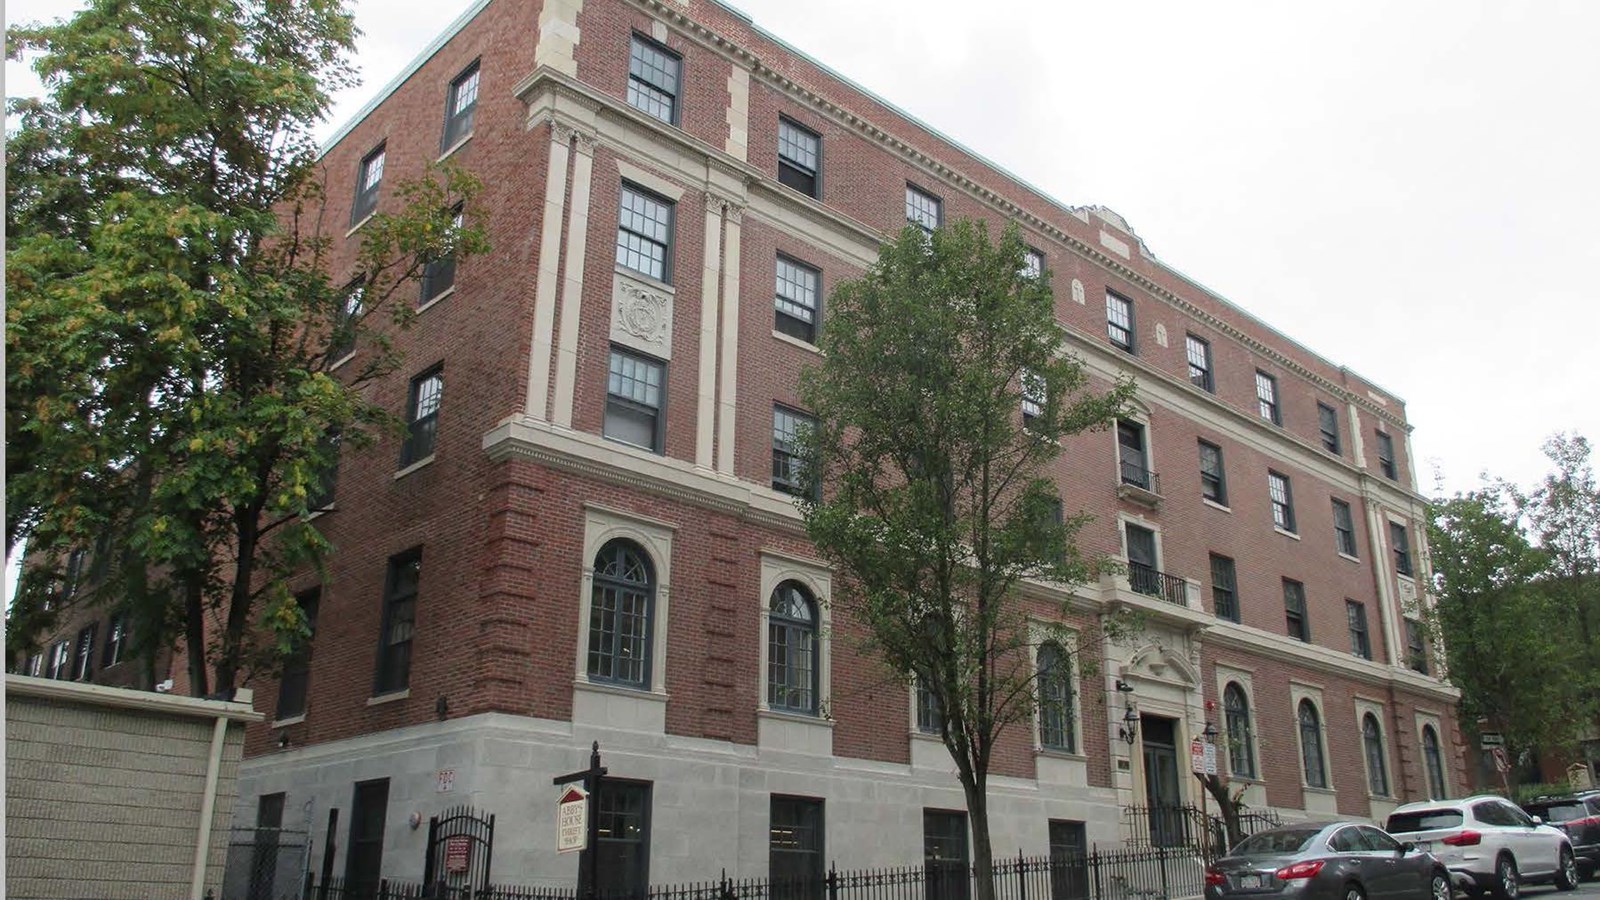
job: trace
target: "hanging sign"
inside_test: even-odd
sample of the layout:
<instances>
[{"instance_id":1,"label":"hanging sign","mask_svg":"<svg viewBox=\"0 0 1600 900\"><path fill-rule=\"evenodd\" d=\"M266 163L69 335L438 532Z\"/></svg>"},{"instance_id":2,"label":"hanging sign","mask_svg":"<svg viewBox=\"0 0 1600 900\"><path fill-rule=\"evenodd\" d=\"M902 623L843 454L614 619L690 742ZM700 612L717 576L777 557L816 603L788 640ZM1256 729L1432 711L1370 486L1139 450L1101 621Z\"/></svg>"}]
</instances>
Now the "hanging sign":
<instances>
[{"instance_id":1,"label":"hanging sign","mask_svg":"<svg viewBox=\"0 0 1600 900\"><path fill-rule=\"evenodd\" d=\"M586 849L587 831L588 793L575 785L570 785L563 788L559 796L557 814L558 838L557 851L562 852L580 851Z\"/></svg>"}]
</instances>

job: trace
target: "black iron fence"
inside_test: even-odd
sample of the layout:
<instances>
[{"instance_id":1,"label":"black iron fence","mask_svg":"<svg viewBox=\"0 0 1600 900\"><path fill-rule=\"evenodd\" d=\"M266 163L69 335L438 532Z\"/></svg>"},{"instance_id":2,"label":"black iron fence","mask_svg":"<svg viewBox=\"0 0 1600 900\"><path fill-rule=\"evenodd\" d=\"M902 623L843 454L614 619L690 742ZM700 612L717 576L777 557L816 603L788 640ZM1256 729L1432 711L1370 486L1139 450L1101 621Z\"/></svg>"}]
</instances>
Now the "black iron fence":
<instances>
[{"instance_id":1,"label":"black iron fence","mask_svg":"<svg viewBox=\"0 0 1600 900\"><path fill-rule=\"evenodd\" d=\"M1126 845L1137 848L1185 848L1212 860L1226 853L1229 843L1225 823L1221 815L1204 812L1193 805L1167 805L1133 806L1124 808L1123 835ZM1242 837L1283 824L1275 813L1259 810L1243 810L1238 817Z\"/></svg>"},{"instance_id":2,"label":"black iron fence","mask_svg":"<svg viewBox=\"0 0 1600 900\"><path fill-rule=\"evenodd\" d=\"M1165 573L1143 563L1132 562L1128 563L1128 576L1130 588L1135 592L1155 597L1180 606L1187 606L1187 589L1185 580L1178 576Z\"/></svg>"},{"instance_id":3,"label":"black iron fence","mask_svg":"<svg viewBox=\"0 0 1600 900\"><path fill-rule=\"evenodd\" d=\"M1130 459L1122 459L1120 465L1122 483L1155 494L1160 495L1160 484L1158 475L1146 468L1142 461Z\"/></svg>"}]
</instances>

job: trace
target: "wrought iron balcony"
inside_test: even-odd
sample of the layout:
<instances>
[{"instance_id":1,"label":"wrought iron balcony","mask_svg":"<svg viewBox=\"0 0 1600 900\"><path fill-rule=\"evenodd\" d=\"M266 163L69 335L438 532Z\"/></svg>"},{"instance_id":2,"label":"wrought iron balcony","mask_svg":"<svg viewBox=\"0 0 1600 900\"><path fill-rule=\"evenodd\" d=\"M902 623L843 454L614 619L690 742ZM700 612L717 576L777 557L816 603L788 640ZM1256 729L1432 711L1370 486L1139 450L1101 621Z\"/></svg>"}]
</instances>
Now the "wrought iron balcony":
<instances>
[{"instance_id":1,"label":"wrought iron balcony","mask_svg":"<svg viewBox=\"0 0 1600 900\"><path fill-rule=\"evenodd\" d=\"M1118 487L1119 497L1153 508L1158 507L1163 499L1160 490L1158 474L1146 468L1142 460L1125 458L1120 461L1120 483Z\"/></svg>"},{"instance_id":2,"label":"wrought iron balcony","mask_svg":"<svg viewBox=\"0 0 1600 900\"><path fill-rule=\"evenodd\" d=\"M1186 581L1178 576L1161 572L1150 566L1140 563L1130 561L1128 567L1128 579L1130 587L1134 592L1154 597L1179 606L1188 606Z\"/></svg>"}]
</instances>

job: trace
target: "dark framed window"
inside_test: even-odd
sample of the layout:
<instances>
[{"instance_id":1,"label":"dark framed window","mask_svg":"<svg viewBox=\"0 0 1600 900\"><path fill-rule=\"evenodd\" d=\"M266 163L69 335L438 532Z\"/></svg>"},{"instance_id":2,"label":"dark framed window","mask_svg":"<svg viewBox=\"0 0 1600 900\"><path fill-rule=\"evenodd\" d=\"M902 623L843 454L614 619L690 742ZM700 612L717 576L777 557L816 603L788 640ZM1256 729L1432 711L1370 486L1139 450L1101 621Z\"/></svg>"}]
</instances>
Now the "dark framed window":
<instances>
[{"instance_id":1,"label":"dark framed window","mask_svg":"<svg viewBox=\"0 0 1600 900\"><path fill-rule=\"evenodd\" d=\"M1252 720L1247 696L1240 684L1236 682L1229 682L1224 691L1225 728L1228 741L1229 772L1233 777L1256 778L1254 755Z\"/></svg>"},{"instance_id":2,"label":"dark framed window","mask_svg":"<svg viewBox=\"0 0 1600 900\"><path fill-rule=\"evenodd\" d=\"M88 557L87 550L81 547L71 550L68 554L64 573L63 600L69 600L77 594L78 590L85 582L85 564Z\"/></svg>"},{"instance_id":3,"label":"dark framed window","mask_svg":"<svg viewBox=\"0 0 1600 900\"><path fill-rule=\"evenodd\" d=\"M475 60L451 81L447 98L445 123L441 144L441 152L447 150L472 133L478 96L480 62Z\"/></svg>"},{"instance_id":4,"label":"dark framed window","mask_svg":"<svg viewBox=\"0 0 1600 900\"><path fill-rule=\"evenodd\" d=\"M1354 533L1353 518L1349 504L1337 498L1333 498L1331 502L1337 550L1342 554L1353 557L1358 556Z\"/></svg>"},{"instance_id":5,"label":"dark framed window","mask_svg":"<svg viewBox=\"0 0 1600 900\"><path fill-rule=\"evenodd\" d=\"M307 508L311 511L326 511L333 507L336 495L340 461L340 450L342 442L342 432L337 429L332 429L325 434L318 448L324 455L325 462L318 472L307 501Z\"/></svg>"},{"instance_id":6,"label":"dark framed window","mask_svg":"<svg viewBox=\"0 0 1600 900\"><path fill-rule=\"evenodd\" d=\"M1428 674L1428 664L1425 638L1421 622L1407 617L1404 621L1404 626L1407 649L1407 657L1406 664L1411 669L1422 674Z\"/></svg>"},{"instance_id":7,"label":"dark framed window","mask_svg":"<svg viewBox=\"0 0 1600 900\"><path fill-rule=\"evenodd\" d=\"M1389 522L1390 537L1394 556L1396 572L1402 576L1410 577L1414 575L1407 527L1399 523Z\"/></svg>"},{"instance_id":8,"label":"dark framed window","mask_svg":"<svg viewBox=\"0 0 1600 900\"><path fill-rule=\"evenodd\" d=\"M456 256L453 253L430 261L425 265L420 278L420 287L419 306L439 297L453 288L456 271ZM452 226L459 231L464 222L464 206L458 203L452 210Z\"/></svg>"},{"instance_id":9,"label":"dark framed window","mask_svg":"<svg viewBox=\"0 0 1600 900\"><path fill-rule=\"evenodd\" d=\"M71 679L79 681L88 681L92 678L94 671L94 645L98 628L98 623L92 623L80 629L76 637Z\"/></svg>"},{"instance_id":10,"label":"dark framed window","mask_svg":"<svg viewBox=\"0 0 1600 900\"><path fill-rule=\"evenodd\" d=\"M1153 530L1125 521L1124 530L1128 563L1128 579L1132 590L1147 595L1161 597L1165 596L1165 586L1159 572L1155 534Z\"/></svg>"},{"instance_id":11,"label":"dark framed window","mask_svg":"<svg viewBox=\"0 0 1600 900\"><path fill-rule=\"evenodd\" d=\"M1305 600L1304 587L1301 582L1285 578L1282 580L1286 616L1287 634L1303 642L1310 642L1311 638Z\"/></svg>"},{"instance_id":12,"label":"dark framed window","mask_svg":"<svg viewBox=\"0 0 1600 900\"><path fill-rule=\"evenodd\" d=\"M775 330L815 345L818 331L820 274L818 270L779 254L776 263L775 308Z\"/></svg>"},{"instance_id":13,"label":"dark framed window","mask_svg":"<svg viewBox=\"0 0 1600 900\"><path fill-rule=\"evenodd\" d=\"M21 674L27 675L33 677L42 677L44 670L44 653L34 653L28 655L26 660L21 670Z\"/></svg>"},{"instance_id":14,"label":"dark framed window","mask_svg":"<svg viewBox=\"0 0 1600 900\"><path fill-rule=\"evenodd\" d=\"M658 453L663 451L664 440L663 415L665 376L664 363L614 347L609 354L607 397L603 433L606 438Z\"/></svg>"},{"instance_id":15,"label":"dark framed window","mask_svg":"<svg viewBox=\"0 0 1600 900\"><path fill-rule=\"evenodd\" d=\"M1397 470L1392 436L1383 431L1376 431L1378 457L1382 474L1391 480L1397 480Z\"/></svg>"},{"instance_id":16,"label":"dark framed window","mask_svg":"<svg viewBox=\"0 0 1600 900\"><path fill-rule=\"evenodd\" d=\"M1352 654L1361 658L1370 660L1372 655L1365 604L1347 598L1346 607L1351 650Z\"/></svg>"},{"instance_id":17,"label":"dark framed window","mask_svg":"<svg viewBox=\"0 0 1600 900\"><path fill-rule=\"evenodd\" d=\"M597 892L602 896L643 897L649 888L649 850L651 839L651 784L608 777L602 780L597 799Z\"/></svg>"},{"instance_id":18,"label":"dark framed window","mask_svg":"<svg viewBox=\"0 0 1600 900\"><path fill-rule=\"evenodd\" d=\"M789 580L779 584L770 597L768 612L768 705L772 709L811 715L818 711L820 662L818 606L810 591L797 581Z\"/></svg>"},{"instance_id":19,"label":"dark framed window","mask_svg":"<svg viewBox=\"0 0 1600 900\"><path fill-rule=\"evenodd\" d=\"M942 219L942 200L908 183L906 187L906 217L908 222L921 228L930 234L940 226Z\"/></svg>"},{"instance_id":20,"label":"dark framed window","mask_svg":"<svg viewBox=\"0 0 1600 900\"><path fill-rule=\"evenodd\" d=\"M1113 345L1131 353L1134 349L1134 325L1132 301L1107 290L1106 298L1106 312L1108 337Z\"/></svg>"},{"instance_id":21,"label":"dark framed window","mask_svg":"<svg viewBox=\"0 0 1600 900\"><path fill-rule=\"evenodd\" d=\"M356 190L350 220L352 225L359 223L376 210L385 165L386 151L386 144L382 143L366 154L359 163Z\"/></svg>"},{"instance_id":22,"label":"dark framed window","mask_svg":"<svg viewBox=\"0 0 1600 900\"><path fill-rule=\"evenodd\" d=\"M391 558L388 565L377 671L374 693L378 695L403 690L409 686L416 604L419 591L422 548L417 547Z\"/></svg>"},{"instance_id":23,"label":"dark framed window","mask_svg":"<svg viewBox=\"0 0 1600 900\"><path fill-rule=\"evenodd\" d=\"M1332 407L1318 401L1318 408L1319 430L1322 447L1332 453L1341 454L1341 444L1337 413Z\"/></svg>"},{"instance_id":24,"label":"dark framed window","mask_svg":"<svg viewBox=\"0 0 1600 900\"><path fill-rule=\"evenodd\" d=\"M924 809L924 855L926 884L925 895L928 900L967 900L969 893L969 859L966 812Z\"/></svg>"},{"instance_id":25,"label":"dark framed window","mask_svg":"<svg viewBox=\"0 0 1600 900\"><path fill-rule=\"evenodd\" d=\"M778 180L783 184L812 197L820 197L821 148L819 134L785 117L780 115L778 129Z\"/></svg>"},{"instance_id":26,"label":"dark framed window","mask_svg":"<svg viewBox=\"0 0 1600 900\"><path fill-rule=\"evenodd\" d=\"M1272 516L1275 527L1291 533L1297 532L1293 507L1291 484L1288 477L1278 472L1269 470L1269 494L1272 510Z\"/></svg>"},{"instance_id":27,"label":"dark framed window","mask_svg":"<svg viewBox=\"0 0 1600 900\"><path fill-rule=\"evenodd\" d=\"M1424 725L1422 731L1422 747L1425 770L1431 799L1447 799L1449 794L1444 775L1441 750L1438 736L1432 725Z\"/></svg>"},{"instance_id":28,"label":"dark framed window","mask_svg":"<svg viewBox=\"0 0 1600 900\"><path fill-rule=\"evenodd\" d=\"M825 890L825 828L824 803L822 799L772 794L770 800L769 852L769 876L771 888L770 900L820 900Z\"/></svg>"},{"instance_id":29,"label":"dark framed window","mask_svg":"<svg viewBox=\"0 0 1600 900\"><path fill-rule=\"evenodd\" d=\"M1377 719L1373 714L1368 713L1363 716L1362 725L1362 738L1370 793L1379 796L1389 796L1389 791L1386 763L1381 728Z\"/></svg>"},{"instance_id":30,"label":"dark framed window","mask_svg":"<svg viewBox=\"0 0 1600 900\"><path fill-rule=\"evenodd\" d=\"M1045 264L1045 258L1043 252L1030 247L1025 252L1021 273L1025 278L1038 279L1043 277Z\"/></svg>"},{"instance_id":31,"label":"dark framed window","mask_svg":"<svg viewBox=\"0 0 1600 900\"><path fill-rule=\"evenodd\" d=\"M331 362L337 362L352 354L355 347L360 320L364 310L364 281L357 277L345 286L339 308L334 316L330 333L327 359Z\"/></svg>"},{"instance_id":32,"label":"dark framed window","mask_svg":"<svg viewBox=\"0 0 1600 900\"><path fill-rule=\"evenodd\" d=\"M1076 752L1074 712L1073 666L1070 654L1057 643L1050 641L1042 644L1037 651L1037 688L1039 704L1039 719L1040 741L1043 748L1068 752Z\"/></svg>"},{"instance_id":33,"label":"dark framed window","mask_svg":"<svg viewBox=\"0 0 1600 900\"><path fill-rule=\"evenodd\" d=\"M773 405L772 486L776 490L798 496L815 496L817 485L808 483L798 442L805 431L815 426L815 420L810 416L780 405Z\"/></svg>"},{"instance_id":34,"label":"dark framed window","mask_svg":"<svg viewBox=\"0 0 1600 900\"><path fill-rule=\"evenodd\" d=\"M434 454L436 442L438 413L442 399L443 378L442 367L437 366L411 379L406 416L407 428L400 464L402 468L428 458Z\"/></svg>"},{"instance_id":35,"label":"dark framed window","mask_svg":"<svg viewBox=\"0 0 1600 900\"><path fill-rule=\"evenodd\" d=\"M662 45L634 33L631 40L627 92L627 102L639 110L668 124L676 124L679 119L679 99L681 68L681 57Z\"/></svg>"},{"instance_id":36,"label":"dark framed window","mask_svg":"<svg viewBox=\"0 0 1600 900\"><path fill-rule=\"evenodd\" d=\"M1227 506L1227 493L1223 457L1221 448L1204 440L1198 440L1198 452L1202 497L1223 506Z\"/></svg>"},{"instance_id":37,"label":"dark framed window","mask_svg":"<svg viewBox=\"0 0 1600 900\"><path fill-rule=\"evenodd\" d=\"M941 703L935 693L927 687L926 680L919 675L915 680L916 700L916 726L919 733L936 735L943 732L943 712Z\"/></svg>"},{"instance_id":38,"label":"dark framed window","mask_svg":"<svg viewBox=\"0 0 1600 900\"><path fill-rule=\"evenodd\" d=\"M624 182L620 193L616 261L618 265L669 284L672 276L672 254L675 206L671 201Z\"/></svg>"},{"instance_id":39,"label":"dark framed window","mask_svg":"<svg viewBox=\"0 0 1600 900\"><path fill-rule=\"evenodd\" d=\"M108 622L106 642L103 649L102 668L107 668L119 664L123 659L127 651L129 642L128 619L127 613L118 611L112 614Z\"/></svg>"},{"instance_id":40,"label":"dark framed window","mask_svg":"<svg viewBox=\"0 0 1600 900\"><path fill-rule=\"evenodd\" d=\"M1255 374L1256 391L1258 400L1258 412L1261 417L1276 424L1282 425L1281 411L1279 407L1276 378L1258 369Z\"/></svg>"},{"instance_id":41,"label":"dark framed window","mask_svg":"<svg viewBox=\"0 0 1600 900\"><path fill-rule=\"evenodd\" d=\"M1313 788L1327 789L1327 781L1321 740L1322 732L1319 713L1314 703L1308 699L1302 699L1299 704L1297 716L1304 777L1306 785Z\"/></svg>"},{"instance_id":42,"label":"dark framed window","mask_svg":"<svg viewBox=\"0 0 1600 900\"><path fill-rule=\"evenodd\" d=\"M648 690L651 686L651 650L656 586L653 566L644 551L634 543L621 539L611 541L601 548L594 560L587 656L587 674L591 679Z\"/></svg>"},{"instance_id":43,"label":"dark framed window","mask_svg":"<svg viewBox=\"0 0 1600 900\"><path fill-rule=\"evenodd\" d=\"M358 897L375 897L382 875L382 862L390 780L386 778L356 783L354 788L345 874L347 895Z\"/></svg>"},{"instance_id":44,"label":"dark framed window","mask_svg":"<svg viewBox=\"0 0 1600 900\"><path fill-rule=\"evenodd\" d=\"M1047 386L1043 378L1031 371L1024 369L1020 375L1020 402L1023 424L1026 429L1035 418L1042 414L1048 398Z\"/></svg>"},{"instance_id":45,"label":"dark framed window","mask_svg":"<svg viewBox=\"0 0 1600 900\"><path fill-rule=\"evenodd\" d=\"M1148 490L1152 489L1152 480L1147 458L1144 425L1126 420L1119 420L1116 427L1119 453L1120 475L1120 483L1130 485Z\"/></svg>"},{"instance_id":46,"label":"dark framed window","mask_svg":"<svg viewBox=\"0 0 1600 900\"><path fill-rule=\"evenodd\" d=\"M1192 384L1209 392L1215 392L1212 362L1211 349L1209 342L1192 334L1186 334L1186 352L1189 379Z\"/></svg>"},{"instance_id":47,"label":"dark framed window","mask_svg":"<svg viewBox=\"0 0 1600 900\"><path fill-rule=\"evenodd\" d=\"M303 715L306 711L312 648L320 602L320 588L314 588L295 595L296 602L305 617L308 633L295 638L290 653L284 657L274 718L281 720Z\"/></svg>"},{"instance_id":48,"label":"dark framed window","mask_svg":"<svg viewBox=\"0 0 1600 900\"><path fill-rule=\"evenodd\" d=\"M1048 823L1048 846L1050 866L1050 900L1070 900L1089 897L1091 888L1086 825L1084 821L1051 819Z\"/></svg>"},{"instance_id":49,"label":"dark framed window","mask_svg":"<svg viewBox=\"0 0 1600 900\"><path fill-rule=\"evenodd\" d=\"M70 678L72 667L72 642L68 640L60 640L51 646L46 667L46 678L64 680Z\"/></svg>"},{"instance_id":50,"label":"dark framed window","mask_svg":"<svg viewBox=\"0 0 1600 900\"><path fill-rule=\"evenodd\" d=\"M1235 622L1241 621L1236 590L1236 580L1235 563L1232 558L1213 553L1209 556L1215 616Z\"/></svg>"}]
</instances>

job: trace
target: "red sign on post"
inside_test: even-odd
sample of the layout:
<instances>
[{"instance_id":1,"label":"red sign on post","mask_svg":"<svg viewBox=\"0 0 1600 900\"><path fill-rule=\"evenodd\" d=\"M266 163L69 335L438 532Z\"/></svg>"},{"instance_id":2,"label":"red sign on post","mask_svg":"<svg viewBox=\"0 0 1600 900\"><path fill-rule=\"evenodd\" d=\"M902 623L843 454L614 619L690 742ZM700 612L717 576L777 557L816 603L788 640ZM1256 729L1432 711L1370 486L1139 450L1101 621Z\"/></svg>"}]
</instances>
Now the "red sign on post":
<instances>
[{"instance_id":1,"label":"red sign on post","mask_svg":"<svg viewBox=\"0 0 1600 900\"><path fill-rule=\"evenodd\" d=\"M453 836L446 839L444 871L452 873L466 872L468 868L471 839L467 836Z\"/></svg>"}]
</instances>

